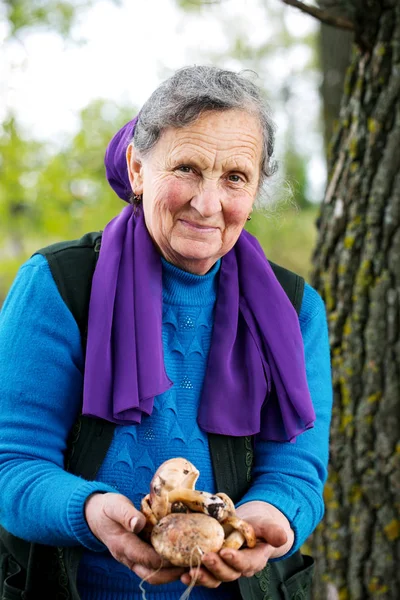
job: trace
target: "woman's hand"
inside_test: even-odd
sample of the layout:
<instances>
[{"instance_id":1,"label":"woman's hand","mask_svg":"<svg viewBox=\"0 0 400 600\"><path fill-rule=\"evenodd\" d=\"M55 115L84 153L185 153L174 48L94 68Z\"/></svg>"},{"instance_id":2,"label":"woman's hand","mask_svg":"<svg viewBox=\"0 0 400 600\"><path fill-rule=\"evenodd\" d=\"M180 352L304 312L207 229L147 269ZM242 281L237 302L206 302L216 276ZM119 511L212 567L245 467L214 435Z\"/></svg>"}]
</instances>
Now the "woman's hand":
<instances>
[{"instance_id":1,"label":"woman's hand","mask_svg":"<svg viewBox=\"0 0 400 600\"><path fill-rule=\"evenodd\" d=\"M85 505L85 516L89 527L94 535L105 544L114 558L126 566L140 577L152 584L162 584L177 580L184 573L185 569L171 566L167 561L162 559L155 551L151 545L140 539L137 535L143 528L146 522L144 515L138 511L127 497L116 493L95 493L88 498Z\"/></svg>"},{"instance_id":2,"label":"woman's hand","mask_svg":"<svg viewBox=\"0 0 400 600\"><path fill-rule=\"evenodd\" d=\"M264 502L248 502L236 510L237 516L253 525L257 539L257 544L253 549L245 548L241 550L223 549L218 553L209 553L203 556L202 565L195 584L216 589L222 582L236 581L241 576L250 577L264 568L270 558L282 556L289 551L293 543L294 535L287 518L276 508ZM192 569L180 578L187 586L196 574L196 568Z\"/></svg>"}]
</instances>

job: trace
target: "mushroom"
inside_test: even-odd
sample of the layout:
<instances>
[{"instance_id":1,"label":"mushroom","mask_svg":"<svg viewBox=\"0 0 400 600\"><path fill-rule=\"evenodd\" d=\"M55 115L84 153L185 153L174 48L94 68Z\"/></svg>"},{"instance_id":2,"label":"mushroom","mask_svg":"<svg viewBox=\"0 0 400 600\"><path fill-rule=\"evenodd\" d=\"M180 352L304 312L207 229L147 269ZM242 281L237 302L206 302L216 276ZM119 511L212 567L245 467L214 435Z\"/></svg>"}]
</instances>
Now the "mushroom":
<instances>
[{"instance_id":1,"label":"mushroom","mask_svg":"<svg viewBox=\"0 0 400 600\"><path fill-rule=\"evenodd\" d=\"M199 476L199 472L194 465L185 459L178 457L164 462L156 471L150 485L150 492L142 500L141 509L146 518L147 523L143 534L160 555L176 566L192 566L200 561L202 555L208 552L217 552L224 547L239 549L244 543L251 548L256 545L256 537L252 526L236 516L233 502L225 493L212 494L204 491L195 490L195 485Z\"/></svg>"}]
</instances>

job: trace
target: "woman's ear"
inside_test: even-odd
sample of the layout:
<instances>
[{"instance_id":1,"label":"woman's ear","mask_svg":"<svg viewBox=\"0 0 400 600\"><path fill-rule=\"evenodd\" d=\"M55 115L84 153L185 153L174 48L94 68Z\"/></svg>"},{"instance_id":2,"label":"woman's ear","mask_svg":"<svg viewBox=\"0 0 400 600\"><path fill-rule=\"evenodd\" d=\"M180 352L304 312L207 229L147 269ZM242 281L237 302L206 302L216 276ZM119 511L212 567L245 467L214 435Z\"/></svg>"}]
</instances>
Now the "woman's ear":
<instances>
[{"instance_id":1,"label":"woman's ear","mask_svg":"<svg viewBox=\"0 0 400 600\"><path fill-rule=\"evenodd\" d=\"M139 157L138 153L134 147L133 144L129 144L127 148L126 155L128 174L130 183L132 190L135 195L141 195L143 192L143 168L141 159Z\"/></svg>"}]
</instances>

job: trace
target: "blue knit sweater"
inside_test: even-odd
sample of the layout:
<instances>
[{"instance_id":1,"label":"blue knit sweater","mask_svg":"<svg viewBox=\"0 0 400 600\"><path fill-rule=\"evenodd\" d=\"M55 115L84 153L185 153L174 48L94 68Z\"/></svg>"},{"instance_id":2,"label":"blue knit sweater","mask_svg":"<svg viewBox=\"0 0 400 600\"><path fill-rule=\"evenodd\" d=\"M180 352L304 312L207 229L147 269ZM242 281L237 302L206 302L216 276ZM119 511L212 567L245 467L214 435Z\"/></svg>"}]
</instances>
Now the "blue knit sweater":
<instances>
[{"instance_id":1,"label":"blue knit sweater","mask_svg":"<svg viewBox=\"0 0 400 600\"><path fill-rule=\"evenodd\" d=\"M61 299L45 259L36 255L21 268L0 314L0 482L1 498L0 523L12 533L27 540L61 546L81 544L86 548L77 577L82 600L142 600L138 577L115 561L90 531L85 521L83 508L86 498L95 491L117 491L126 495L139 508L141 499L148 491L151 478L155 470L164 460L176 456L184 456L198 467L201 473L196 488L215 492L215 487L206 434L197 426L196 417L212 333L213 313L216 298L218 263L205 277L188 274L163 261L163 344L166 370L174 385L169 391L156 398L152 415L143 419L140 426L118 426L108 453L94 483L64 472L62 467L67 435L75 419L81 403L83 361L79 331L71 314ZM329 350L324 306L319 295L307 284L299 317L305 349L308 382L317 417L315 428L299 436L295 444L256 442L254 482L241 503L253 500L263 500L274 505L287 516L295 532L294 552L302 544L318 523L323 513L322 490L326 475L331 397ZM186 587L179 582L161 586L145 585L147 598L162 600L177 600ZM192 599L233 598L229 586L222 586L216 591L198 587L192 591Z\"/></svg>"}]
</instances>

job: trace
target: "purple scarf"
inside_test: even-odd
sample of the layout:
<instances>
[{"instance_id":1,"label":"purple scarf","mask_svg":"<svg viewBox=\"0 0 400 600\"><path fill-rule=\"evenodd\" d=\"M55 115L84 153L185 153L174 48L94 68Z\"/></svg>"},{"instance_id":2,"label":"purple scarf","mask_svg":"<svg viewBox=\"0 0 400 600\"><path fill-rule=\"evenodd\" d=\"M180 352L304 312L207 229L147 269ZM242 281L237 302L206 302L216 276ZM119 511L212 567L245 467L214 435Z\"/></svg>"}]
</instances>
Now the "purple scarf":
<instances>
[{"instance_id":1,"label":"purple scarf","mask_svg":"<svg viewBox=\"0 0 400 600\"><path fill-rule=\"evenodd\" d=\"M237 436L259 434L261 439L273 441L293 441L298 434L313 426L315 416L306 380L303 343L297 313L276 278L257 240L243 230L234 247L222 258L211 345L198 414L198 423L205 432ZM140 423L142 414L151 415L155 396L163 393L173 385L165 372L162 342L162 276L161 259L147 231L142 211L135 216L131 205L127 207L105 227L99 258L93 279L89 311L89 321L84 384L83 414L99 417L118 424ZM134 131L136 119L123 127L109 143L105 160L107 177L112 187L122 199L128 200L131 191L127 171L125 153ZM272 383L277 393L268 398Z\"/></svg>"}]
</instances>

